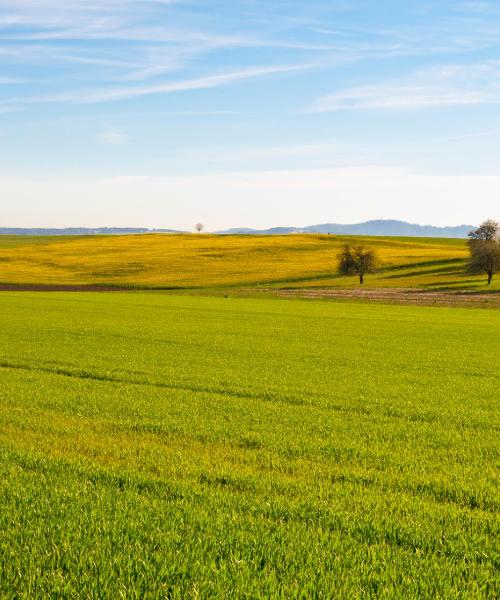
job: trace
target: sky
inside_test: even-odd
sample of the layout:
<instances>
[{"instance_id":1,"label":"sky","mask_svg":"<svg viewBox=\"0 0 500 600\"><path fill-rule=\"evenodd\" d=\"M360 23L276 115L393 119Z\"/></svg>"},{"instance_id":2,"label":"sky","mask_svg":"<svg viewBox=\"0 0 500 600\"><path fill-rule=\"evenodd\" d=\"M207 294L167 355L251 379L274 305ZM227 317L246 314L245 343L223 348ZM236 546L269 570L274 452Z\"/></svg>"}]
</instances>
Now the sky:
<instances>
[{"instance_id":1,"label":"sky","mask_svg":"<svg viewBox=\"0 0 500 600\"><path fill-rule=\"evenodd\" d=\"M111 226L191 229L201 220L209 232L230 227L302 226L326 222L349 223L384 217L434 225L477 224L487 218L500 218L500 0L78 0L0 0L0 226L22 227Z\"/></svg>"}]
</instances>

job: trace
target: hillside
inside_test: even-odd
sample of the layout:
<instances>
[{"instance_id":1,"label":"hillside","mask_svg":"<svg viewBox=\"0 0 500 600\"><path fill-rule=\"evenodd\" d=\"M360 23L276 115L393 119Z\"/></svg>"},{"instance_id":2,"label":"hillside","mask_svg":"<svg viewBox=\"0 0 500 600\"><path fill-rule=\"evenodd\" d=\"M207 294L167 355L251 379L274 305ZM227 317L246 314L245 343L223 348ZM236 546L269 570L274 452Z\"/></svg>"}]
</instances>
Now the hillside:
<instances>
[{"instance_id":1,"label":"hillside","mask_svg":"<svg viewBox=\"0 0 500 600\"><path fill-rule=\"evenodd\" d=\"M378 273L367 278L366 287L380 287L442 289L484 288L484 278L467 275L465 269L467 250L465 241L427 238L370 238L318 235L270 236L154 235L61 237L0 236L0 284L48 284L118 286L146 288L221 288L229 286L324 287L338 288L357 287L356 277L338 277L336 270L337 254L347 240L369 244L377 249L382 266Z\"/></svg>"}]
</instances>

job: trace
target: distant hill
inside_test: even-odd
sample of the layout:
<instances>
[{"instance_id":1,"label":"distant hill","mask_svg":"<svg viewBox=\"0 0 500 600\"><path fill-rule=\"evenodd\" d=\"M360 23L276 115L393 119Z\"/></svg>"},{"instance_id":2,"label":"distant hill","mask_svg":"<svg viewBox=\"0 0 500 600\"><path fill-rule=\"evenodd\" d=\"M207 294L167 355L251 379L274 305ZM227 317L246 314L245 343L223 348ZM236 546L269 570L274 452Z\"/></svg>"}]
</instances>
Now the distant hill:
<instances>
[{"instance_id":1,"label":"distant hill","mask_svg":"<svg viewBox=\"0 0 500 600\"><path fill-rule=\"evenodd\" d=\"M133 234L156 233L181 233L183 232L171 229L124 228L110 227L88 228L13 228L0 227L0 234L9 235L23 235L46 236L69 235L114 235Z\"/></svg>"},{"instance_id":2,"label":"distant hill","mask_svg":"<svg viewBox=\"0 0 500 600\"><path fill-rule=\"evenodd\" d=\"M476 227L471 225L464 225L449 227L438 227L430 225L419 225L396 220L373 220L356 224L340 224L330 223L314 225L300 228L294 227L278 227L262 230L243 228L235 228L218 232L224 234L250 234L273 235L296 233L312 233L377 236L435 237L444 238L466 238L469 231Z\"/></svg>"}]
</instances>

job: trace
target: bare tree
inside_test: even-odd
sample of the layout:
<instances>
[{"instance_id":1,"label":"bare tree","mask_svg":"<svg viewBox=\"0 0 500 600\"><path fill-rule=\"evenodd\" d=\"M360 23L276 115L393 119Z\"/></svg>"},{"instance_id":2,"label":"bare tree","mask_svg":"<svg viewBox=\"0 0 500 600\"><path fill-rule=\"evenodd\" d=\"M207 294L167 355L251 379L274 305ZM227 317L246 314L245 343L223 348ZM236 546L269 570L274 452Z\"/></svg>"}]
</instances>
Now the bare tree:
<instances>
[{"instance_id":1,"label":"bare tree","mask_svg":"<svg viewBox=\"0 0 500 600\"><path fill-rule=\"evenodd\" d=\"M198 222L195 227L196 231L199 233L201 233L203 231L204 227L204 225L200 222Z\"/></svg>"},{"instance_id":2,"label":"bare tree","mask_svg":"<svg viewBox=\"0 0 500 600\"><path fill-rule=\"evenodd\" d=\"M354 247L349 244L346 244L338 258L338 268L341 273L345 275L358 275L360 284L364 284L364 278L365 274L371 273L375 272L378 261L377 254L373 249L360 245Z\"/></svg>"}]
</instances>

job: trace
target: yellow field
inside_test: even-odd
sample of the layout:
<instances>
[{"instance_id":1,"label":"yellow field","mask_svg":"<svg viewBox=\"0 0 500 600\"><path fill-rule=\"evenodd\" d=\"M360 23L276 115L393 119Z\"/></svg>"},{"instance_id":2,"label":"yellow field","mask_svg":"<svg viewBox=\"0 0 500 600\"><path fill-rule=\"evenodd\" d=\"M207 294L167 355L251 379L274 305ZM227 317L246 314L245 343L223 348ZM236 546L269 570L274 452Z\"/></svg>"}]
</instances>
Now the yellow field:
<instances>
[{"instance_id":1,"label":"yellow field","mask_svg":"<svg viewBox=\"0 0 500 600\"><path fill-rule=\"evenodd\" d=\"M238 236L150 234L144 235L34 238L30 237L1 236L0 241L0 284L15 284L115 285L146 288L194 288L253 285L347 287L358 285L355 277L336 277L336 257L341 247L347 240L366 243L376 248L381 261L380 273L367 277L366 286L461 288L482 286L485 278L468 276L465 271L466 241L422 238L358 238L322 235Z\"/></svg>"}]
</instances>

